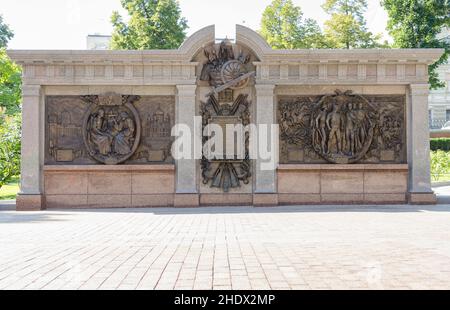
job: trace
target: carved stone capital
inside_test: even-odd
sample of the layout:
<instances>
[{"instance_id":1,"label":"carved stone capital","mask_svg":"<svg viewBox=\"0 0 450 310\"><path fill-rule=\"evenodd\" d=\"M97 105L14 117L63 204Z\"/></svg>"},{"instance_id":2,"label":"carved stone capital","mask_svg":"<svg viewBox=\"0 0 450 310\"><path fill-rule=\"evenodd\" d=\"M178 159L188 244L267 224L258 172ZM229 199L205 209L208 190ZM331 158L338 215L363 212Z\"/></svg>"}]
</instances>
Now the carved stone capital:
<instances>
[{"instance_id":1,"label":"carved stone capital","mask_svg":"<svg viewBox=\"0 0 450 310\"><path fill-rule=\"evenodd\" d=\"M23 97L39 97L41 94L42 87L39 85L23 85L22 88L22 93Z\"/></svg>"},{"instance_id":2,"label":"carved stone capital","mask_svg":"<svg viewBox=\"0 0 450 310\"><path fill-rule=\"evenodd\" d=\"M196 96L196 93L197 85L178 85L176 86L177 90L177 96L180 97L189 97Z\"/></svg>"},{"instance_id":3,"label":"carved stone capital","mask_svg":"<svg viewBox=\"0 0 450 310\"><path fill-rule=\"evenodd\" d=\"M266 85L264 84L258 84L260 85L255 85L256 92L256 96L259 97L273 97L274 95L275 85L271 84Z\"/></svg>"},{"instance_id":4,"label":"carved stone capital","mask_svg":"<svg viewBox=\"0 0 450 310\"><path fill-rule=\"evenodd\" d=\"M429 85L427 84L411 84L410 87L410 92L412 96L428 96L429 94Z\"/></svg>"}]
</instances>

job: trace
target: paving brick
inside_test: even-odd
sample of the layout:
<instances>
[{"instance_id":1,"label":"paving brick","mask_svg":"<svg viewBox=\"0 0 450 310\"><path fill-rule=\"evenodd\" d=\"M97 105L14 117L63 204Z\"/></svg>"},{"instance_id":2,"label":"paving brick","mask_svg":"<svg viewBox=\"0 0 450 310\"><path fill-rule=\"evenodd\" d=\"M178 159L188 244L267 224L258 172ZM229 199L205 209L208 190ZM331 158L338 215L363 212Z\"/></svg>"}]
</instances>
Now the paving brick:
<instances>
[{"instance_id":1,"label":"paving brick","mask_svg":"<svg viewBox=\"0 0 450 310\"><path fill-rule=\"evenodd\" d=\"M352 289L356 290L377 289L450 289L450 206L380 206L376 207L362 206L294 207L257 209L249 208L206 208L177 210L169 209L84 210L62 212L57 210L28 213L0 210L0 289L178 289L182 290L195 289Z\"/></svg>"}]
</instances>

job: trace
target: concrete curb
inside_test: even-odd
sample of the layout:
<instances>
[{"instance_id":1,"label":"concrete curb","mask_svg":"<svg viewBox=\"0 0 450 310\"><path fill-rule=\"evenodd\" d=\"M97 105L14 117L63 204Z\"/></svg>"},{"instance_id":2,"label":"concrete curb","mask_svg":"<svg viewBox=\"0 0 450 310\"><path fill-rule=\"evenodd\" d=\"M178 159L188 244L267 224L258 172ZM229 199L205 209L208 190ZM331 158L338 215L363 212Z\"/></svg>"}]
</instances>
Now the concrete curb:
<instances>
[{"instance_id":1,"label":"concrete curb","mask_svg":"<svg viewBox=\"0 0 450 310\"><path fill-rule=\"evenodd\" d=\"M434 187L443 187L450 186L450 181L446 182L436 182L431 184L433 188Z\"/></svg>"}]
</instances>

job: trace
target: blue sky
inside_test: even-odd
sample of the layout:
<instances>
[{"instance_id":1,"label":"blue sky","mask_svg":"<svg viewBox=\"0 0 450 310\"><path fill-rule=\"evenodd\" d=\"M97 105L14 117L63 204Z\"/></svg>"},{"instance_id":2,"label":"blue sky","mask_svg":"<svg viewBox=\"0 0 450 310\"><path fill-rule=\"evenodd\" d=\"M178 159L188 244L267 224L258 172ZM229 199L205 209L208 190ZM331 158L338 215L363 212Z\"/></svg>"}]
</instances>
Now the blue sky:
<instances>
[{"instance_id":1,"label":"blue sky","mask_svg":"<svg viewBox=\"0 0 450 310\"><path fill-rule=\"evenodd\" d=\"M86 49L86 35L91 34L110 34L112 29L110 21L110 17L113 10L123 11L119 0L0 0L0 13L15 32L15 38L9 43L9 48L14 49ZM271 0L179 0L183 14L188 20L189 26L188 35L211 23L216 25L216 38L234 37L235 24L243 24L255 30L259 29L261 15L265 7L270 4ZM386 14L379 4L379 0L368 0L369 4L368 10L366 15L369 29L376 33L383 33L387 39L385 30L387 18ZM321 7L325 0L293 0L296 4L301 6L306 17L315 18L321 25L327 18Z\"/></svg>"}]
</instances>

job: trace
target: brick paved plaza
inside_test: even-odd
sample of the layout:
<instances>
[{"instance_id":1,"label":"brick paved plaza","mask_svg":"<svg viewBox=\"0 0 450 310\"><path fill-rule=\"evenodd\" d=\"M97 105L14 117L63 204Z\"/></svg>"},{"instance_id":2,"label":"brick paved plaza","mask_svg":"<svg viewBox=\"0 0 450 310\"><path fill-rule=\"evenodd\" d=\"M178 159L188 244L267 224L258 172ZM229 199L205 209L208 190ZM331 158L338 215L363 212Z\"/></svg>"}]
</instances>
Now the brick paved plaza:
<instances>
[{"instance_id":1,"label":"brick paved plaza","mask_svg":"<svg viewBox=\"0 0 450 310\"><path fill-rule=\"evenodd\" d=\"M421 207L417 206L341 207L311 207L257 208L227 208L49 211L34 213L24 213L7 210L0 211L0 289L450 289L450 206Z\"/></svg>"}]
</instances>

